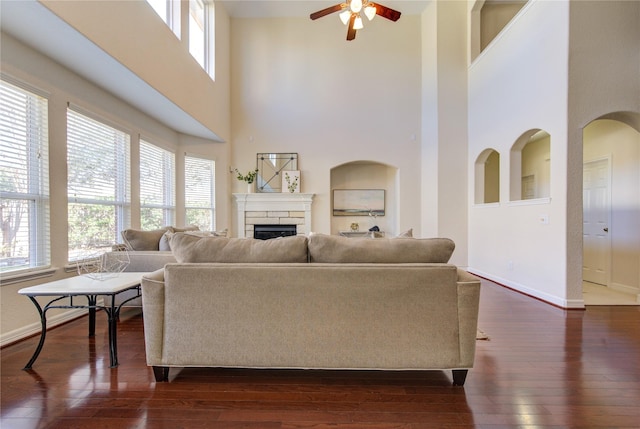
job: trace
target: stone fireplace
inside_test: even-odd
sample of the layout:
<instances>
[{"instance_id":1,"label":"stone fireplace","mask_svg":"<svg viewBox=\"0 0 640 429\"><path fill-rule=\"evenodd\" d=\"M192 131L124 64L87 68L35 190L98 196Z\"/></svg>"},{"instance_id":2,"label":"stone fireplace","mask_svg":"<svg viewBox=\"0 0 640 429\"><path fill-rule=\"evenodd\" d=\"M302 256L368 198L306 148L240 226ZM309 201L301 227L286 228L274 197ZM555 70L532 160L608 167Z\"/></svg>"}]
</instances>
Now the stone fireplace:
<instances>
[{"instance_id":1,"label":"stone fireplace","mask_svg":"<svg viewBox=\"0 0 640 429\"><path fill-rule=\"evenodd\" d=\"M236 202L237 217L235 227L235 236L242 238L252 238L254 234L254 225L297 225L297 235L308 235L311 231L311 206L314 194L300 193L254 193L240 194L233 194Z\"/></svg>"}]
</instances>

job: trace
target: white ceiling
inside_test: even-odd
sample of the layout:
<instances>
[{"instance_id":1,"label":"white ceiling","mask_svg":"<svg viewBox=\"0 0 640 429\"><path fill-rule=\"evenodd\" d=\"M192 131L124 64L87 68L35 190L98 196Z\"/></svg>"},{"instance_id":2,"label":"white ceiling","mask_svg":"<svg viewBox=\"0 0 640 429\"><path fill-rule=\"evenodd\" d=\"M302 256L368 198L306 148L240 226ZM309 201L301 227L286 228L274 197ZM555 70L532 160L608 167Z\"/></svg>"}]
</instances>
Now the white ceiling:
<instances>
[{"instance_id":1,"label":"white ceiling","mask_svg":"<svg viewBox=\"0 0 640 429\"><path fill-rule=\"evenodd\" d=\"M341 3L341 0L233 0L218 0L215 4L221 4L232 18L300 17L307 17L314 12ZM403 14L408 15L420 14L431 0L381 0L380 4L399 11Z\"/></svg>"}]
</instances>

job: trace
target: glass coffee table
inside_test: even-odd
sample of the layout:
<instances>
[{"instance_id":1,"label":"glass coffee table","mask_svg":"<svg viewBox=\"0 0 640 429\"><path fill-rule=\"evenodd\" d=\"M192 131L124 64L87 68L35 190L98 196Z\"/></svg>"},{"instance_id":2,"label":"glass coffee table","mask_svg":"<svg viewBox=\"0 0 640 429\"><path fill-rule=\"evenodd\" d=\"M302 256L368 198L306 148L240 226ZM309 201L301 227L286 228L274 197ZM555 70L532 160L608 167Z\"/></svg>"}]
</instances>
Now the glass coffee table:
<instances>
[{"instance_id":1,"label":"glass coffee table","mask_svg":"<svg viewBox=\"0 0 640 429\"><path fill-rule=\"evenodd\" d=\"M118 367L117 348L117 323L120 310L125 303L141 296L140 289L141 278L147 272L121 272L123 273L112 274L102 280L88 275L81 275L21 289L17 293L27 296L35 306L41 318L41 334L39 343L32 357L24 368L26 370L30 369L42 350L46 336L46 327L47 323L46 314L49 309L69 309L84 308L88 309L89 321L89 336L93 337L95 333L95 316L98 309L104 310L107 315L110 356L110 368ZM136 294L116 306L115 301L116 295L136 288ZM54 297L43 308L38 301L37 297ZM104 297L103 304L98 304L98 297ZM86 304L79 302L82 297L86 298Z\"/></svg>"}]
</instances>

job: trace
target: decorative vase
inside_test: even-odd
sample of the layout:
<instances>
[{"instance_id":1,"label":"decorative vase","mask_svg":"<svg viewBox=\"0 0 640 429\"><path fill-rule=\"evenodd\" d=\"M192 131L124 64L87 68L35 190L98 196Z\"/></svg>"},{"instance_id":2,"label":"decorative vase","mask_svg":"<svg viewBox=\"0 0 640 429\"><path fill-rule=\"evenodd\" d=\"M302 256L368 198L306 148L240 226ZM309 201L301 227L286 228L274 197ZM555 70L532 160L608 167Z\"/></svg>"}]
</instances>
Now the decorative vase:
<instances>
[{"instance_id":1,"label":"decorative vase","mask_svg":"<svg viewBox=\"0 0 640 429\"><path fill-rule=\"evenodd\" d=\"M247 193L253 193L254 191L254 184L252 183L247 183Z\"/></svg>"}]
</instances>

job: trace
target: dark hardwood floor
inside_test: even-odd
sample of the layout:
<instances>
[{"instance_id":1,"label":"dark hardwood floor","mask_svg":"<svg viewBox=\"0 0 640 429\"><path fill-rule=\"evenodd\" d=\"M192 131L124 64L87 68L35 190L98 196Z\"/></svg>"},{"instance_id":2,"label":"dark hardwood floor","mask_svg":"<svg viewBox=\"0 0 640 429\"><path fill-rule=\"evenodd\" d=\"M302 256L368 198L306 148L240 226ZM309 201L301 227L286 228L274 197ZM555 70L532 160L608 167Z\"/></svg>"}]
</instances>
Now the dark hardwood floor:
<instances>
[{"instance_id":1,"label":"dark hardwood floor","mask_svg":"<svg viewBox=\"0 0 640 429\"><path fill-rule=\"evenodd\" d=\"M470 370L465 387L452 387L450 371L408 372L204 369L172 369L169 383L155 383L152 370L145 365L142 316L138 311L124 311L119 326L119 368L110 369L105 315L99 312L96 338L87 338L86 316L50 331L42 353L31 372L21 370L36 347L37 337L1 349L1 428L6 429L37 428L380 428L549 428L640 428L640 306L601 306L568 312L483 280L479 327L490 336L490 341L478 341L474 369Z\"/></svg>"}]
</instances>

